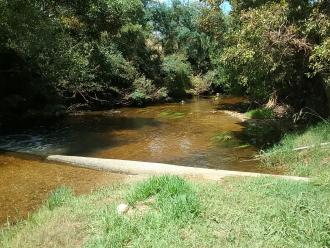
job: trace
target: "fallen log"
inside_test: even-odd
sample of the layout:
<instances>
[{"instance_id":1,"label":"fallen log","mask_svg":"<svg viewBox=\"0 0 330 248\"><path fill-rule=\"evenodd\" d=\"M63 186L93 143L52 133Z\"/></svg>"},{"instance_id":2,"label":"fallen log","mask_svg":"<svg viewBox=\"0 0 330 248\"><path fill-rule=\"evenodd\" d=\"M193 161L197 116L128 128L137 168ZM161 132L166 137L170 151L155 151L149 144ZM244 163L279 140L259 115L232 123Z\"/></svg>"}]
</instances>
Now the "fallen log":
<instances>
[{"instance_id":1,"label":"fallen log","mask_svg":"<svg viewBox=\"0 0 330 248\"><path fill-rule=\"evenodd\" d=\"M319 145L313 145L301 147L295 148L291 151L300 151L313 148L320 146L322 147L330 145L330 142L325 142L327 143L322 143Z\"/></svg>"},{"instance_id":2,"label":"fallen log","mask_svg":"<svg viewBox=\"0 0 330 248\"><path fill-rule=\"evenodd\" d=\"M46 159L53 161L67 163L77 166L82 167L93 169L101 170L105 170L117 173L131 174L152 175L163 175L167 174L174 175L194 177L216 180L226 177L231 176L256 177L265 176L300 181L307 181L310 179L303 177L276 175L246 172L219 170L202 168L188 167L165 164L123 160L107 159L84 157L71 156L51 155Z\"/></svg>"},{"instance_id":3,"label":"fallen log","mask_svg":"<svg viewBox=\"0 0 330 248\"><path fill-rule=\"evenodd\" d=\"M322 143L319 145L313 145L301 147L298 147L291 150L293 151L301 151L314 148L320 146L321 148L325 148L323 147L330 145L330 142L325 142L327 143ZM262 155L258 155L256 156L255 157L255 158L246 160L242 160L239 162L247 162L254 161L258 161L264 156Z\"/></svg>"}]
</instances>

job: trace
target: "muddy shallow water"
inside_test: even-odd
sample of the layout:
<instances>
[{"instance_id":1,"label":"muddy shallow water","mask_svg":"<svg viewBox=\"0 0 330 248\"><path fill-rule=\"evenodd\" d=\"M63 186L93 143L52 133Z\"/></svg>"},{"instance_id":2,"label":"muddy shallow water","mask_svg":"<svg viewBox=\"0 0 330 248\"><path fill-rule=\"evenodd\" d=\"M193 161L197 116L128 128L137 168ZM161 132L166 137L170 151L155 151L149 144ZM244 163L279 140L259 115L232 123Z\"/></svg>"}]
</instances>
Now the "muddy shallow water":
<instances>
[{"instance_id":1,"label":"muddy shallow water","mask_svg":"<svg viewBox=\"0 0 330 248\"><path fill-rule=\"evenodd\" d=\"M241 102L242 98L225 98L221 100L207 99L196 99L183 103L174 103L151 106L144 108L123 108L116 111L106 111L79 113L47 127L43 126L22 132L8 133L0 135L0 149L40 155L59 154L85 156L167 163L177 165L221 169L273 173L274 171L261 169L255 161L244 161L251 159L256 154L256 149L245 144L237 136L244 128L238 119L219 111L219 106L226 103L231 104ZM65 166L25 157L0 154L0 222L4 222L8 216L19 218L38 207L51 191L60 185L72 186L77 193L85 193L96 187L107 184L125 177L120 175Z\"/></svg>"},{"instance_id":2,"label":"muddy shallow water","mask_svg":"<svg viewBox=\"0 0 330 248\"><path fill-rule=\"evenodd\" d=\"M208 99L193 100L183 103L165 104L143 108L123 108L117 111L86 112L74 115L50 127L41 127L18 133L13 133L0 136L0 149L23 152L42 155L57 154L87 156L155 162L159 162L187 166L248 171L262 171L254 162L241 162L251 158L256 152L255 147L247 146L236 137L243 127L239 120L217 110L218 106L224 102L231 103L240 102L241 98L226 98L219 101Z\"/></svg>"},{"instance_id":3,"label":"muddy shallow water","mask_svg":"<svg viewBox=\"0 0 330 248\"><path fill-rule=\"evenodd\" d=\"M0 153L0 226L8 221L15 222L27 216L29 212L32 212L38 208L49 195L51 191L62 185L70 186L76 194L88 193L97 188L103 186L116 182L122 181L128 178L126 175L117 174L92 170L51 163L46 162L41 159L32 156L4 153Z\"/></svg>"}]
</instances>

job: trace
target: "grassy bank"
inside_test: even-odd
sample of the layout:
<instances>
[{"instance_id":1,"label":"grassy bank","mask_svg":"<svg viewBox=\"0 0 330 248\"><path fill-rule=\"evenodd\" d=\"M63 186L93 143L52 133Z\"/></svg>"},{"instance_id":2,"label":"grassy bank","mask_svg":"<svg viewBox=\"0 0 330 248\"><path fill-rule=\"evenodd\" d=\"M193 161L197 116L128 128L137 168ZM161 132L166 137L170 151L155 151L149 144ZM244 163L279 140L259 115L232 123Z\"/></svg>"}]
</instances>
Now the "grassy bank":
<instances>
[{"instance_id":1,"label":"grassy bank","mask_svg":"<svg viewBox=\"0 0 330 248\"><path fill-rule=\"evenodd\" d=\"M284 137L281 142L265 152L263 155L264 166L280 166L286 168L288 174L302 176L312 177L314 180L324 184L329 184L330 180L330 143L323 146L320 144L329 143L330 141L330 122L322 122L318 124L298 133L289 134ZM298 148L302 148L302 150L294 150Z\"/></svg>"},{"instance_id":2,"label":"grassy bank","mask_svg":"<svg viewBox=\"0 0 330 248\"><path fill-rule=\"evenodd\" d=\"M0 247L330 247L330 209L329 164L329 147L317 147L293 153L291 148L326 142L330 135L328 122L309 129L304 133L287 136L280 144L265 153L264 162L266 166L285 166L290 174L310 176L314 179L310 183L289 181L270 178L229 178L220 182L197 182L169 176L154 178L131 184L119 184L104 188L92 194L76 197L69 188L61 188L54 192L41 209L24 222L2 230L0 236ZM123 202L129 204L130 208L123 216L117 213L117 206Z\"/></svg>"}]
</instances>

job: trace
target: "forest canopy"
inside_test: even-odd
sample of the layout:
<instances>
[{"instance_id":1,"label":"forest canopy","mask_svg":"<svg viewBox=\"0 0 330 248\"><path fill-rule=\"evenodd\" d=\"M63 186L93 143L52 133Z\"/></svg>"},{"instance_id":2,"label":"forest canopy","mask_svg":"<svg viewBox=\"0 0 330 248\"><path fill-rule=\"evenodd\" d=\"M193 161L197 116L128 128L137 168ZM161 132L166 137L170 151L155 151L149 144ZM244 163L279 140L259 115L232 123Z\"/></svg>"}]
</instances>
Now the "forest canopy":
<instances>
[{"instance_id":1,"label":"forest canopy","mask_svg":"<svg viewBox=\"0 0 330 248\"><path fill-rule=\"evenodd\" d=\"M187 1L117 0L56 1L52 0L0 0L0 89L1 113L10 111L18 114L25 113L27 109L40 108L60 104L67 107L83 108L133 104L142 105L153 102L182 99L188 94L204 94L218 92L222 93L247 95L252 101L262 104L272 99L290 105L297 110L308 107L322 114L328 113L330 74L330 8L327 0L312 1L306 0L285 1L252 0L230 0L232 12L224 14L221 8L222 0Z\"/></svg>"}]
</instances>

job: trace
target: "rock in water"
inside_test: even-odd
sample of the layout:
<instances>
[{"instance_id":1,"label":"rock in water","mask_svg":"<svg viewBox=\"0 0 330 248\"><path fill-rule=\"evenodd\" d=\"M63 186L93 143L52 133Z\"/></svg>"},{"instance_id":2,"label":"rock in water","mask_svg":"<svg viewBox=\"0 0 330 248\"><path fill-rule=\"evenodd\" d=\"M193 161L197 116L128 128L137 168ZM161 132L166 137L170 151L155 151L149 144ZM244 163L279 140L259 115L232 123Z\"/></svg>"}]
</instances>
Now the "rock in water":
<instances>
[{"instance_id":1,"label":"rock in water","mask_svg":"<svg viewBox=\"0 0 330 248\"><path fill-rule=\"evenodd\" d=\"M118 214L124 214L129 210L129 206L126 204L122 203L118 205L117 210Z\"/></svg>"}]
</instances>

